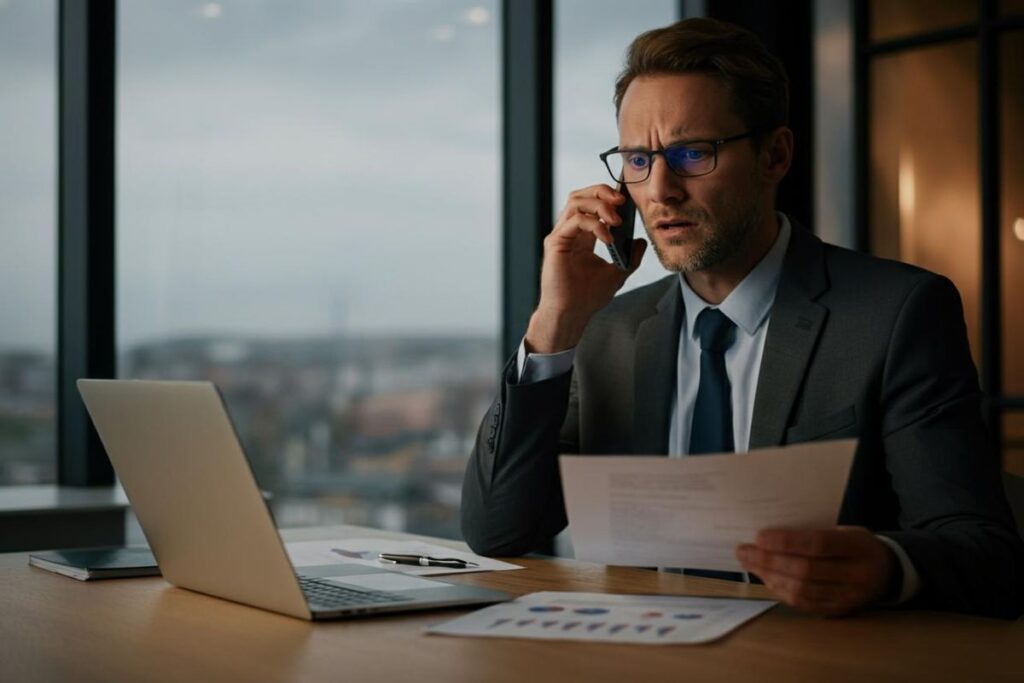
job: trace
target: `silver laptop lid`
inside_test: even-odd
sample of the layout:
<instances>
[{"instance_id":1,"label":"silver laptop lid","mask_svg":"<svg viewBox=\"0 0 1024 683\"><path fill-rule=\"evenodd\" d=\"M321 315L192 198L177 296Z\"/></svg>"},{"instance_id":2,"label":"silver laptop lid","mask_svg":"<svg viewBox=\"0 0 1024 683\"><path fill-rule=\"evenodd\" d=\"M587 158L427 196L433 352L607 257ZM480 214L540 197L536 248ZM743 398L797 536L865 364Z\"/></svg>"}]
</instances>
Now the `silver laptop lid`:
<instances>
[{"instance_id":1,"label":"silver laptop lid","mask_svg":"<svg viewBox=\"0 0 1024 683\"><path fill-rule=\"evenodd\" d=\"M288 557L216 387L212 383L82 379L76 382L90 415L165 578L174 585L307 619L311 616Z\"/></svg>"}]
</instances>

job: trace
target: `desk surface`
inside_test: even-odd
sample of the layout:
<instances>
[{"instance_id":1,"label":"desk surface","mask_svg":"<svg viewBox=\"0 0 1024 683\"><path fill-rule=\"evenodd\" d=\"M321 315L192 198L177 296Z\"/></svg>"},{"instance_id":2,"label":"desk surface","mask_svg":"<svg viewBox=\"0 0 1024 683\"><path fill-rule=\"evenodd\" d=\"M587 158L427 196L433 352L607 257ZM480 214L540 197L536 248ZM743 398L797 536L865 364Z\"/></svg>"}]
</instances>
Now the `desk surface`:
<instances>
[{"instance_id":1,"label":"desk surface","mask_svg":"<svg viewBox=\"0 0 1024 683\"><path fill-rule=\"evenodd\" d=\"M422 629L468 611L446 610L315 624L178 589L155 577L82 583L28 566L26 553L0 555L0 678L11 681L320 681L524 681L624 681L697 676L697 680L860 680L872 678L911 680L1020 680L1024 672L1024 624L942 613L879 610L844 619L818 619L779 606L716 643L694 646L646 646L426 636ZM543 590L567 590L623 593L767 597L765 588L628 568L612 568L567 560L517 559L523 570L462 575L448 578L520 594ZM285 530L287 541L372 535L406 537L354 527Z\"/></svg>"}]
</instances>

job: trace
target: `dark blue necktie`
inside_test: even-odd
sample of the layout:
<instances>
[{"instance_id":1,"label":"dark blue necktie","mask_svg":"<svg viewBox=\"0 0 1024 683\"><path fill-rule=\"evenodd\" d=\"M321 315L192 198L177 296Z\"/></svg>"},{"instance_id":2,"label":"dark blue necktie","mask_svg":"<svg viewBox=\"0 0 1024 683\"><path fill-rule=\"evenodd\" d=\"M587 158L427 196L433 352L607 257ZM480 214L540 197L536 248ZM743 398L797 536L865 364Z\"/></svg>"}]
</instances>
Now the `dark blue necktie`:
<instances>
[{"instance_id":1,"label":"dark blue necktie","mask_svg":"<svg viewBox=\"0 0 1024 683\"><path fill-rule=\"evenodd\" d=\"M698 392L694 406L688 454L695 455L734 451L731 399L731 386L727 375L724 356L735 337L735 324L718 309L705 308L696 319L695 328L701 349Z\"/></svg>"},{"instance_id":2,"label":"dark blue necktie","mask_svg":"<svg viewBox=\"0 0 1024 683\"><path fill-rule=\"evenodd\" d=\"M696 319L695 328L701 349L698 392L694 407L689 448L689 455L728 452L734 451L731 399L731 388L726 369L724 355L734 339L735 324L718 309L705 308ZM685 575L736 581L743 581L742 574L737 572L694 569L683 569Z\"/></svg>"}]
</instances>

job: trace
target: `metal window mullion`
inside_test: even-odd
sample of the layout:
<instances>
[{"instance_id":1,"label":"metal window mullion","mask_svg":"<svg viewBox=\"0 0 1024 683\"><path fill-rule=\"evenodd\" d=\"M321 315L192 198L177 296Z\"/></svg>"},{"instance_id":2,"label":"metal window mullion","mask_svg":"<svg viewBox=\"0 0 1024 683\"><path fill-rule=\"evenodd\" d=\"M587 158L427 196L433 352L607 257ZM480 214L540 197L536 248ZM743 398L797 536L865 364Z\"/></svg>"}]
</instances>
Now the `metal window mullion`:
<instances>
[{"instance_id":1,"label":"metal window mullion","mask_svg":"<svg viewBox=\"0 0 1024 683\"><path fill-rule=\"evenodd\" d=\"M971 23L958 26L951 27L919 34L873 42L865 42L864 51L868 54L874 56L939 45L960 40L974 39L977 37L979 28L977 23Z\"/></svg>"},{"instance_id":2,"label":"metal window mullion","mask_svg":"<svg viewBox=\"0 0 1024 683\"><path fill-rule=\"evenodd\" d=\"M115 368L114 311L114 228L115 0L60 0L58 16L58 236L57 369L58 483L67 486L110 485L114 480L113 471L80 400L75 384L79 377L113 377Z\"/></svg>"},{"instance_id":3,"label":"metal window mullion","mask_svg":"<svg viewBox=\"0 0 1024 683\"><path fill-rule=\"evenodd\" d=\"M867 51L870 16L869 2L853 2L854 90L853 94L854 120L853 146L854 150L854 200L853 204L854 220L855 249L865 252L871 252L871 238L869 222L870 206L869 173L870 143L870 56Z\"/></svg>"},{"instance_id":4,"label":"metal window mullion","mask_svg":"<svg viewBox=\"0 0 1024 683\"><path fill-rule=\"evenodd\" d=\"M1002 396L1002 337L1000 234L1000 172L999 41L998 34L992 24L998 13L995 0L984 0L979 4L978 65L979 91L979 134L981 256L981 364L980 373L981 385L986 397L985 416L988 421L997 453L1002 453L1002 433L1000 400Z\"/></svg>"},{"instance_id":5,"label":"metal window mullion","mask_svg":"<svg viewBox=\"0 0 1024 683\"><path fill-rule=\"evenodd\" d=\"M553 205L553 10L551 0L504 0L502 30L502 227L503 234L502 321L502 357L507 358L517 347L538 299L543 237L550 231Z\"/></svg>"}]
</instances>

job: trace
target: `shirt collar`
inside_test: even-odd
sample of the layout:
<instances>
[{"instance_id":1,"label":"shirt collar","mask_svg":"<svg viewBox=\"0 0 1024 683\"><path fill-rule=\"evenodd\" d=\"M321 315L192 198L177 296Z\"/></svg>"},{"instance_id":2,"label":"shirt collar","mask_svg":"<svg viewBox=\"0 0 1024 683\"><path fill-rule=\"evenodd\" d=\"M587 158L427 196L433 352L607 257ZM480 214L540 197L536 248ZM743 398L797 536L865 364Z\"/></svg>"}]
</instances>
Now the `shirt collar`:
<instances>
[{"instance_id":1,"label":"shirt collar","mask_svg":"<svg viewBox=\"0 0 1024 683\"><path fill-rule=\"evenodd\" d=\"M774 299L791 233L791 226L787 216L777 211L780 227L775 243L761 260L717 307L732 321L747 334L752 336L767 317ZM692 290L681 273L679 279L684 302L686 331L692 337L695 333L695 319L704 308L713 307Z\"/></svg>"}]
</instances>

